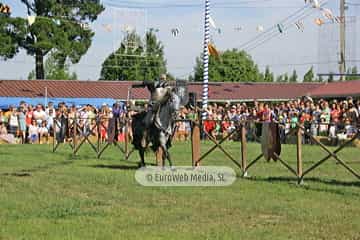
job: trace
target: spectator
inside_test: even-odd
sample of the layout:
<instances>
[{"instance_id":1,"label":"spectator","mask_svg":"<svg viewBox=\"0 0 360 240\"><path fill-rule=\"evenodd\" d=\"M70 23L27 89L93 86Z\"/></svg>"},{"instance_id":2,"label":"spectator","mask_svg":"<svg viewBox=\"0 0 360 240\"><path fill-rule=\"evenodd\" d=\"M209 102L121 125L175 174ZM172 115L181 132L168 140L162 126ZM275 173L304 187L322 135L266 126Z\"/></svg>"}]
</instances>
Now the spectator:
<instances>
[{"instance_id":1,"label":"spectator","mask_svg":"<svg viewBox=\"0 0 360 240\"><path fill-rule=\"evenodd\" d=\"M49 135L49 131L47 127L47 122L44 120L42 123L41 127L38 129L39 137L39 143L41 144L43 143L43 139L45 138L45 142L48 143Z\"/></svg>"},{"instance_id":2,"label":"spectator","mask_svg":"<svg viewBox=\"0 0 360 240\"><path fill-rule=\"evenodd\" d=\"M25 105L21 105L17 114L18 115L19 127L19 134L21 139L21 143L23 143L24 145L26 138L26 129L27 131L26 124L26 118Z\"/></svg>"},{"instance_id":3,"label":"spectator","mask_svg":"<svg viewBox=\"0 0 360 240\"><path fill-rule=\"evenodd\" d=\"M0 111L0 122L4 124L2 125L6 127L8 120L6 116L5 116L3 111L2 110L1 108Z\"/></svg>"},{"instance_id":4,"label":"spectator","mask_svg":"<svg viewBox=\"0 0 360 240\"><path fill-rule=\"evenodd\" d=\"M33 144L37 142L35 141L38 141L39 133L39 128L37 124L37 122L34 118L32 121L32 123L29 127L29 143Z\"/></svg>"},{"instance_id":5,"label":"spectator","mask_svg":"<svg viewBox=\"0 0 360 240\"><path fill-rule=\"evenodd\" d=\"M0 122L0 140L6 142L6 143L10 143L12 144L16 143L15 138L13 134L8 134L7 129L4 123L5 122Z\"/></svg>"},{"instance_id":6,"label":"spectator","mask_svg":"<svg viewBox=\"0 0 360 240\"><path fill-rule=\"evenodd\" d=\"M41 127L43 121L46 120L47 117L45 111L43 110L43 106L40 104L38 104L35 111L33 111L33 119L35 119L38 127Z\"/></svg>"},{"instance_id":7,"label":"spectator","mask_svg":"<svg viewBox=\"0 0 360 240\"><path fill-rule=\"evenodd\" d=\"M10 112L8 120L9 132L9 133L14 135L15 137L18 136L19 125L19 121L17 112L15 107L13 106L12 105L9 112Z\"/></svg>"}]
</instances>

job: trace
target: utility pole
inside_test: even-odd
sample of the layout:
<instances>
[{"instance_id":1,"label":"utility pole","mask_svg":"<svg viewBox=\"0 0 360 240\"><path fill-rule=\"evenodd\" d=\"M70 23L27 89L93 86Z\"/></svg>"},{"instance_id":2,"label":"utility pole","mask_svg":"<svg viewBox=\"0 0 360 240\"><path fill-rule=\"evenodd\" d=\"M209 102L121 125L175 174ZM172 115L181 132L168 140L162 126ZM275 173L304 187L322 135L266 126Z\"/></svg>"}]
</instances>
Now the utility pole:
<instances>
[{"instance_id":1,"label":"utility pole","mask_svg":"<svg viewBox=\"0 0 360 240\"><path fill-rule=\"evenodd\" d=\"M345 26L346 28L345 9L345 0L340 0L340 53L339 68L341 76L340 79L342 81L346 80L344 75L346 72L346 62L345 58L346 46L346 31Z\"/></svg>"}]
</instances>

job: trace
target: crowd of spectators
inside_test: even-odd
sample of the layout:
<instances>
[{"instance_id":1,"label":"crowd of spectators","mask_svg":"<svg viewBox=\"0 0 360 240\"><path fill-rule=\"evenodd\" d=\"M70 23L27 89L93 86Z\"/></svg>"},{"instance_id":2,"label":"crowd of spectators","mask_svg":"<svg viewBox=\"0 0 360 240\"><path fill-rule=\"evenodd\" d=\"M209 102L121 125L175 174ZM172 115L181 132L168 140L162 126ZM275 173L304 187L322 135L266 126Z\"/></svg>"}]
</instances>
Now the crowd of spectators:
<instances>
[{"instance_id":1,"label":"crowd of spectators","mask_svg":"<svg viewBox=\"0 0 360 240\"><path fill-rule=\"evenodd\" d=\"M259 122L280 122L280 134L282 142L286 142L286 134L300 123L310 133L314 136L325 136L331 138L348 138L355 134L360 123L360 100L355 100L350 97L345 100L334 99L330 101L322 99L314 102L310 97L291 101L274 103L262 102L243 103L233 104L229 103L219 104L210 104L206 110L208 118L203 124L203 130L213 137L218 138L224 137L235 129L239 121L246 121L248 141L255 140L255 136L259 136ZM91 105L81 106L67 106L64 102L55 106L50 101L46 107L41 104L32 106L23 101L17 106L11 106L7 109L0 109L0 140L11 143L46 143L55 131L59 141L67 141L74 131L74 121L77 121L77 134L100 136L102 141L107 141L110 119L116 119L116 138L120 141L124 139L124 123L120 121L126 116L130 118L140 109L131 107L127 111L124 103L116 102L111 106L104 104L98 108ZM190 136L191 126L189 121L178 121L176 134L174 138L178 140L188 140ZM184 119L195 120L198 116L193 108L182 107L178 114L178 119ZM59 123L66 120L66 124L54 124L55 117ZM304 143L308 142L304 136ZM204 139L208 136L203 134Z\"/></svg>"},{"instance_id":2,"label":"crowd of spectators","mask_svg":"<svg viewBox=\"0 0 360 240\"><path fill-rule=\"evenodd\" d=\"M252 104L241 103L232 105L228 103L224 105L213 104L208 107L207 111L208 119L204 124L204 129L214 137L221 135L223 136L231 132L235 127L237 121L247 121L247 136L248 140L254 140L253 136L259 137L259 126L258 122L279 122L280 134L282 142L286 142L286 134L293 128L300 124L313 136L326 136L330 138L349 138L355 134L360 123L360 100L355 100L349 96L346 100L339 100L335 99L330 101L322 99L315 101L308 97L297 100L277 103L258 102L256 101ZM308 139L304 137L304 143L309 143Z\"/></svg>"}]
</instances>

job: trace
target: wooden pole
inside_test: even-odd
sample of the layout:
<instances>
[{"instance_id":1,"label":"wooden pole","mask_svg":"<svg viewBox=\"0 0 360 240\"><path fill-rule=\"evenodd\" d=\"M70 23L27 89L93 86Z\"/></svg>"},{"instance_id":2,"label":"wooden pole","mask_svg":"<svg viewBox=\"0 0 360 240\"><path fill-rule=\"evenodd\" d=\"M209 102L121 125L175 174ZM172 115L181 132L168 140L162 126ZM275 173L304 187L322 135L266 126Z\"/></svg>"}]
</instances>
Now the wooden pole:
<instances>
[{"instance_id":1,"label":"wooden pole","mask_svg":"<svg viewBox=\"0 0 360 240\"><path fill-rule=\"evenodd\" d=\"M246 133L246 129L244 124L245 123L241 124L241 160L242 164L243 177L247 177L247 148Z\"/></svg>"},{"instance_id":2,"label":"wooden pole","mask_svg":"<svg viewBox=\"0 0 360 240\"><path fill-rule=\"evenodd\" d=\"M100 117L96 117L97 134L97 157L99 160L100 156L100 148L101 142L100 127L100 123L101 119Z\"/></svg>"},{"instance_id":3,"label":"wooden pole","mask_svg":"<svg viewBox=\"0 0 360 240\"><path fill-rule=\"evenodd\" d=\"M125 117L125 130L124 128L125 140L124 138L125 143L124 147L125 149L124 148L125 152L125 160L128 160L129 156L128 145L128 119L129 118Z\"/></svg>"},{"instance_id":4,"label":"wooden pole","mask_svg":"<svg viewBox=\"0 0 360 240\"><path fill-rule=\"evenodd\" d=\"M57 126L55 125L56 123L56 116L53 120L53 152L55 152L55 144L56 134L56 130Z\"/></svg>"},{"instance_id":5,"label":"wooden pole","mask_svg":"<svg viewBox=\"0 0 360 240\"><path fill-rule=\"evenodd\" d=\"M196 121L191 123L192 127L191 137L192 155L192 165L193 167L198 166L200 165L200 161L199 163L198 161L200 157L200 128L198 122L199 121Z\"/></svg>"},{"instance_id":6,"label":"wooden pole","mask_svg":"<svg viewBox=\"0 0 360 240\"><path fill-rule=\"evenodd\" d=\"M77 143L77 122L76 111L75 114L73 121L73 146L74 146L73 150L73 154L75 155L77 151L76 147Z\"/></svg>"},{"instance_id":7,"label":"wooden pole","mask_svg":"<svg viewBox=\"0 0 360 240\"><path fill-rule=\"evenodd\" d=\"M302 182L303 167L302 164L302 129L299 125L298 127L297 132L297 171L298 183L301 184Z\"/></svg>"}]
</instances>

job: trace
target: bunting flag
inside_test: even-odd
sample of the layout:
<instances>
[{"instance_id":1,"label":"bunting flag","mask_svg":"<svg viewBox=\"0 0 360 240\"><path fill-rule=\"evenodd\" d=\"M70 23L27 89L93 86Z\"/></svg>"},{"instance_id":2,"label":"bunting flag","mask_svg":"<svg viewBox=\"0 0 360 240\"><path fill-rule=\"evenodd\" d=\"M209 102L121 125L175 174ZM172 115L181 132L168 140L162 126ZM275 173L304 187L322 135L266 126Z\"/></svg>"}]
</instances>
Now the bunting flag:
<instances>
[{"instance_id":1,"label":"bunting flag","mask_svg":"<svg viewBox=\"0 0 360 240\"><path fill-rule=\"evenodd\" d=\"M209 42L208 47L209 54L213 56L217 59L219 59L219 54L217 50L213 44L211 42L210 44Z\"/></svg>"},{"instance_id":2,"label":"bunting flag","mask_svg":"<svg viewBox=\"0 0 360 240\"><path fill-rule=\"evenodd\" d=\"M279 23L281 24L277 24L277 27L280 33L283 33L284 29L284 28L283 24Z\"/></svg>"},{"instance_id":3,"label":"bunting flag","mask_svg":"<svg viewBox=\"0 0 360 240\"><path fill-rule=\"evenodd\" d=\"M237 31L242 31L243 29L240 25L239 27L235 27L234 30Z\"/></svg>"},{"instance_id":4,"label":"bunting flag","mask_svg":"<svg viewBox=\"0 0 360 240\"><path fill-rule=\"evenodd\" d=\"M322 11L322 15L326 18L330 20L333 20L334 17L332 12L331 10L326 8L322 8L321 11Z\"/></svg>"},{"instance_id":5,"label":"bunting flag","mask_svg":"<svg viewBox=\"0 0 360 240\"><path fill-rule=\"evenodd\" d=\"M337 23L343 23L344 21L344 17L340 17L338 16L334 18L334 21Z\"/></svg>"},{"instance_id":6,"label":"bunting flag","mask_svg":"<svg viewBox=\"0 0 360 240\"><path fill-rule=\"evenodd\" d=\"M27 18L29 26L33 25L34 24L36 20L36 16L28 16Z\"/></svg>"},{"instance_id":7,"label":"bunting flag","mask_svg":"<svg viewBox=\"0 0 360 240\"><path fill-rule=\"evenodd\" d=\"M314 20L317 25L320 26L324 24L324 21L322 19L318 18L317 18Z\"/></svg>"},{"instance_id":8,"label":"bunting flag","mask_svg":"<svg viewBox=\"0 0 360 240\"><path fill-rule=\"evenodd\" d=\"M90 30L90 27L88 23L80 23L80 27L84 30Z\"/></svg>"},{"instance_id":9,"label":"bunting flag","mask_svg":"<svg viewBox=\"0 0 360 240\"><path fill-rule=\"evenodd\" d=\"M174 28L170 30L172 31L171 32L174 37L178 36L180 32L178 28Z\"/></svg>"},{"instance_id":10,"label":"bunting flag","mask_svg":"<svg viewBox=\"0 0 360 240\"><path fill-rule=\"evenodd\" d=\"M298 28L297 29L303 32L304 30L304 25L302 21L298 21L294 23L296 24L294 25Z\"/></svg>"},{"instance_id":11,"label":"bunting flag","mask_svg":"<svg viewBox=\"0 0 360 240\"><path fill-rule=\"evenodd\" d=\"M109 24L102 24L102 27L106 30L104 31L111 32L112 32L112 26Z\"/></svg>"},{"instance_id":12,"label":"bunting flag","mask_svg":"<svg viewBox=\"0 0 360 240\"><path fill-rule=\"evenodd\" d=\"M313 8L320 8L320 4L318 0L311 0Z\"/></svg>"},{"instance_id":13,"label":"bunting flag","mask_svg":"<svg viewBox=\"0 0 360 240\"><path fill-rule=\"evenodd\" d=\"M216 25L214 21L210 15L209 20L209 22L211 26L215 29L217 29Z\"/></svg>"},{"instance_id":14,"label":"bunting flag","mask_svg":"<svg viewBox=\"0 0 360 240\"><path fill-rule=\"evenodd\" d=\"M264 31L264 27L262 25L258 25L256 29L258 32L263 32Z\"/></svg>"}]
</instances>

